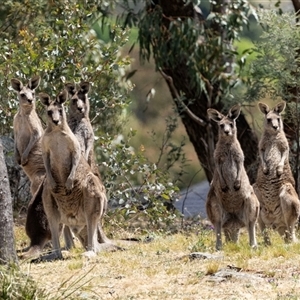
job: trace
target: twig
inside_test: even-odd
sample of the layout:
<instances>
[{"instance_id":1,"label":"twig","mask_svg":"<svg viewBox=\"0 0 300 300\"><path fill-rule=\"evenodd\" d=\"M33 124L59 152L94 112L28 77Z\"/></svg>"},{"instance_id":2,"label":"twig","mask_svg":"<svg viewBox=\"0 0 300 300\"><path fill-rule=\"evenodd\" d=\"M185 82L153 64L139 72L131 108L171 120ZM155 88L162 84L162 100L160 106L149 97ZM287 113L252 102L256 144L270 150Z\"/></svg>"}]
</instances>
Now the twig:
<instances>
[{"instance_id":1,"label":"twig","mask_svg":"<svg viewBox=\"0 0 300 300\"><path fill-rule=\"evenodd\" d=\"M177 101L183 106L185 111L187 112L190 117L200 125L204 127L207 125L207 122L206 122L194 114L185 104L181 99L181 98L175 86L174 85L172 77L169 76L163 72L161 68L159 70L161 74L164 78L169 84L170 88L172 92L175 96Z\"/></svg>"}]
</instances>

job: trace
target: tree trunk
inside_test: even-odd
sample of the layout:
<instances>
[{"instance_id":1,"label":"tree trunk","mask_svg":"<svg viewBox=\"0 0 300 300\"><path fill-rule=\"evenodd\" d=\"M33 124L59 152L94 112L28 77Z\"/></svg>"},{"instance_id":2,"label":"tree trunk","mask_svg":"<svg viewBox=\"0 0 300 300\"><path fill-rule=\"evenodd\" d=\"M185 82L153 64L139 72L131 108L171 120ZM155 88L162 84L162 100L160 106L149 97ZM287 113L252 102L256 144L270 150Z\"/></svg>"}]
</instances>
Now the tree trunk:
<instances>
[{"instance_id":1,"label":"tree trunk","mask_svg":"<svg viewBox=\"0 0 300 300\"><path fill-rule=\"evenodd\" d=\"M192 144L193 144L199 160L205 172L208 181L212 180L214 169L214 162L213 155L214 145L217 140L217 124L209 120L207 116L207 109L211 107L222 111L226 105L221 101L217 100L222 92L217 83L212 84L209 80L203 77L203 79L209 92L209 96L203 92L197 95L194 88L191 85L192 79L185 61L181 59L178 63L171 66L168 64L162 65L161 71L165 78L170 90L173 99L176 104L187 133ZM242 112L237 121L238 137L245 156L245 166L251 183L255 182L257 169L258 139L251 129ZM202 16L196 11L191 3L187 4L182 0L170 1L153 1L148 13L154 8L153 3L160 5L163 14L163 18L162 22L164 29L169 28L170 21L177 17L183 18L196 18L201 21ZM185 98L184 103L191 111L203 121L202 125L194 121L184 110L178 99L178 94L184 94ZM219 33L219 35L222 39L226 39L226 32L222 31L217 24L212 24L214 31ZM222 11L222 1L219 1L213 11ZM228 58L225 54L219 58L220 65L224 63ZM165 34L165 43L171 43L170 35ZM157 41L152 42L153 51L155 54L156 50ZM169 55L176 55L174 52ZM171 81L166 79L171 77Z\"/></svg>"},{"instance_id":2,"label":"tree trunk","mask_svg":"<svg viewBox=\"0 0 300 300\"><path fill-rule=\"evenodd\" d=\"M7 170L4 157L3 148L1 140L0 141L0 230L0 264L6 264L12 262L17 263L17 257L15 249L14 237L13 228L13 216L11 196L10 188Z\"/></svg>"}]
</instances>

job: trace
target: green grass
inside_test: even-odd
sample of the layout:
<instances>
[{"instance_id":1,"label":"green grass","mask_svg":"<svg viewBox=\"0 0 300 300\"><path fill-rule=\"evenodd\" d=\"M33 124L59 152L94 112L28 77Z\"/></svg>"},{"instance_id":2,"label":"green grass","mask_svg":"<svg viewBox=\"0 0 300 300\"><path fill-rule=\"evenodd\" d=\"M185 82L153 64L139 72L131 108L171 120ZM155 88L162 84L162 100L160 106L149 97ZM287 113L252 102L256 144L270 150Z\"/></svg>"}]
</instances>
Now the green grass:
<instances>
[{"instance_id":1,"label":"green grass","mask_svg":"<svg viewBox=\"0 0 300 300\"><path fill-rule=\"evenodd\" d=\"M30 274L22 272L16 265L11 265L7 266L0 266L0 300L20 300L43 299L48 299L47 292L45 292L43 288L39 288L37 283L31 278Z\"/></svg>"}]
</instances>

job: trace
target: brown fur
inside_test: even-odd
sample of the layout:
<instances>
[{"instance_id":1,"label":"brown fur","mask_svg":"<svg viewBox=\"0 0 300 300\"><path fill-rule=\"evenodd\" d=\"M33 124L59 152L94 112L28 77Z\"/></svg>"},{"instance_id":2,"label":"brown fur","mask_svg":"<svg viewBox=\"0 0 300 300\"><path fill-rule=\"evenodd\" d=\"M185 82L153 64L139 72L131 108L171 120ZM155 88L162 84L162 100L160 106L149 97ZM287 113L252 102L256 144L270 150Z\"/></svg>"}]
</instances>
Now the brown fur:
<instances>
[{"instance_id":1,"label":"brown fur","mask_svg":"<svg viewBox=\"0 0 300 300\"><path fill-rule=\"evenodd\" d=\"M259 144L260 164L258 170L256 183L253 187L260 202L260 207L259 224L264 236L265 243L270 244L270 239L265 228L271 228L277 230L284 238L286 242L296 240L295 233L295 228L300 212L300 205L297 193L294 188L295 182L289 164L289 146L283 128L283 123L281 117L281 113L285 110L286 102L279 102L272 110L265 103L259 103L259 107L261 111L265 116L263 132Z\"/></svg>"},{"instance_id":2,"label":"brown fur","mask_svg":"<svg viewBox=\"0 0 300 300\"><path fill-rule=\"evenodd\" d=\"M215 164L215 169L213 178L207 198L206 206L207 214L215 228L216 238L216 249L220 250L222 246L221 230L223 229L227 241L238 242L240 228L246 226L249 236L249 242L251 247L256 247L256 243L255 224L258 216L259 208L259 204L244 168L244 155L237 138L236 133L236 125L235 121L240 113L240 107L237 105L231 108L227 116L223 115L215 109L208 109L208 116L219 124L219 133L218 140L214 154Z\"/></svg>"},{"instance_id":3,"label":"brown fur","mask_svg":"<svg viewBox=\"0 0 300 300\"><path fill-rule=\"evenodd\" d=\"M59 241L59 223L67 224L75 234L80 232L87 225L87 249L89 254L96 253L102 249L97 240L97 225L101 219L107 202L105 189L98 177L94 175L89 165L81 153L80 143L71 130L67 123L65 110L63 104L66 101L67 91L62 91L53 102L47 94L40 94L40 98L42 102L46 107L48 116L47 127L42 138L42 152L47 176L44 184L43 197L44 208L48 218L52 235L53 253L44 259L62 258Z\"/></svg>"},{"instance_id":4,"label":"brown fur","mask_svg":"<svg viewBox=\"0 0 300 300\"><path fill-rule=\"evenodd\" d=\"M20 256L23 258L28 258L40 254L44 247L51 239L51 234L46 215L44 211L42 200L42 182L46 173L42 156L41 143L41 137L44 131L39 117L36 112L36 106L35 89L39 86L40 80L40 76L36 76L28 81L27 85L23 85L21 81L17 79L11 79L11 85L18 94L19 102L19 109L14 119L15 156L17 161L22 167L24 171L29 178L31 183L31 191L32 197L28 207L25 227L26 233L30 240L30 246L22 251L28 251ZM71 233L66 229L65 233L66 247L70 248L73 244Z\"/></svg>"}]
</instances>

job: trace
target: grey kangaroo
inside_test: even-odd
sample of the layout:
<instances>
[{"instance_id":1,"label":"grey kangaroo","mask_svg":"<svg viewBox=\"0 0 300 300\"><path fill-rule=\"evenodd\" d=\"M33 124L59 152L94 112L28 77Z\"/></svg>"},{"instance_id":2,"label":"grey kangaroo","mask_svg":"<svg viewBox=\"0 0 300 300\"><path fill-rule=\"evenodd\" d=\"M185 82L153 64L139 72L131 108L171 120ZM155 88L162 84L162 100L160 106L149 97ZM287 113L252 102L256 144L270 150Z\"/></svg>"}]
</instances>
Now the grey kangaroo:
<instances>
[{"instance_id":1,"label":"grey kangaroo","mask_svg":"<svg viewBox=\"0 0 300 300\"><path fill-rule=\"evenodd\" d=\"M207 198L206 206L207 214L215 228L216 240L216 249L220 250L222 247L221 231L224 230L226 241L238 242L240 228L246 227L249 235L249 242L251 247L257 247L255 228L255 224L257 220L259 212L259 203L257 198L250 183L244 167L244 155L237 138L236 120L240 113L240 106L236 105L231 108L226 116L214 109L208 109L207 111L209 118L218 123L219 128L218 139L214 153L215 167L213 178Z\"/></svg>"},{"instance_id":2,"label":"grey kangaroo","mask_svg":"<svg viewBox=\"0 0 300 300\"><path fill-rule=\"evenodd\" d=\"M84 81L77 85L72 83L66 83L65 87L68 92L70 96L69 112L68 117L68 124L70 128L78 140L80 144L82 154L85 158L91 167L94 174L101 180L101 176L94 156L94 134L92 125L90 121L89 115L90 109L90 104L88 96L90 89L90 82ZM98 241L101 243L109 243L110 241L106 236L104 232L99 232L103 229L100 225L98 228L98 238L101 237ZM82 243L86 245L87 242L86 229L81 231L79 238ZM107 209L105 207L105 212Z\"/></svg>"},{"instance_id":3,"label":"grey kangaroo","mask_svg":"<svg viewBox=\"0 0 300 300\"><path fill-rule=\"evenodd\" d=\"M283 128L283 124L281 115L287 104L283 101L276 105L272 110L268 105L263 103L258 104L260 110L264 115L264 125L262 134L259 145L260 164L258 170L256 183L253 186L256 194L260 202L259 224L264 236L264 240L266 244L271 244L267 228L275 229L280 235L284 237L285 242L291 242L296 241L295 232L295 226L298 220L300 212L300 203L294 187L295 183L289 163L289 146Z\"/></svg>"},{"instance_id":4,"label":"grey kangaroo","mask_svg":"<svg viewBox=\"0 0 300 300\"><path fill-rule=\"evenodd\" d=\"M70 96L70 102L68 120L68 124L70 128L79 141L81 148L81 152L92 168L95 175L101 177L95 160L94 153L94 135L93 128L91 124L89 116L90 108L90 103L88 97L88 93L90 90L90 82L82 82L78 85L71 83L67 83L65 86Z\"/></svg>"},{"instance_id":5,"label":"grey kangaroo","mask_svg":"<svg viewBox=\"0 0 300 300\"><path fill-rule=\"evenodd\" d=\"M14 118L13 126L14 130L15 156L16 160L21 166L31 183L31 191L32 197L28 207L25 227L26 233L30 239L30 246L21 251L28 251L20 256L23 258L28 258L40 254L44 247L51 239L51 234L46 215L44 211L42 200L42 195L39 187L44 179L46 173L42 156L41 143L41 137L44 131L39 117L36 112L36 104L35 89L40 85L40 76L33 76L25 86L20 80L15 78L11 79L11 87L17 92L19 101L19 109ZM66 248L72 247L73 243L72 237L69 230L65 228L65 234Z\"/></svg>"},{"instance_id":6,"label":"grey kangaroo","mask_svg":"<svg viewBox=\"0 0 300 300\"><path fill-rule=\"evenodd\" d=\"M79 233L86 225L87 229L87 250L86 255L91 256L98 252L103 248L103 244L99 244L97 238L97 224L101 225L101 221L107 201L105 188L98 177L94 175L91 168L84 157L82 156L80 144L68 125L64 105L67 98L67 91L63 90L53 101L46 93L40 93L40 99L47 109L47 127L42 138L42 152L47 175L45 180L43 192L43 202L50 226L52 237L53 250L52 254L44 257L47 260L62 258L59 239L59 224L63 223L69 226L75 234Z\"/></svg>"},{"instance_id":7,"label":"grey kangaroo","mask_svg":"<svg viewBox=\"0 0 300 300\"><path fill-rule=\"evenodd\" d=\"M41 137L44 131L39 117L36 112L36 105L35 90L40 84L40 76L35 76L30 79L26 85L25 85L19 80L15 78L11 79L11 87L17 92L19 101L19 107L18 111L14 117L13 123L14 135L14 152L17 163L22 166L22 168L28 177L31 183L31 191L32 195L36 192L45 174L45 170L42 158L41 147Z\"/></svg>"}]
</instances>

